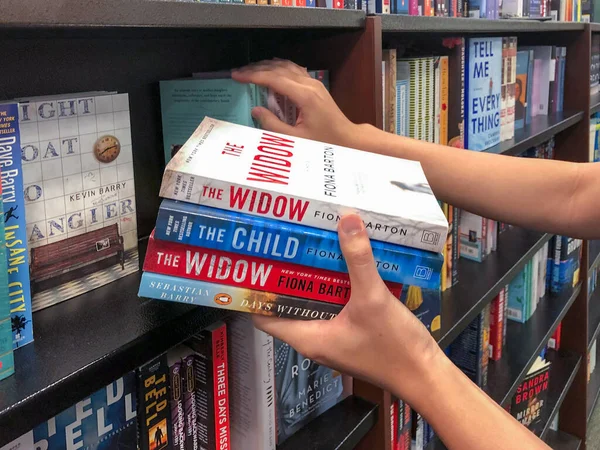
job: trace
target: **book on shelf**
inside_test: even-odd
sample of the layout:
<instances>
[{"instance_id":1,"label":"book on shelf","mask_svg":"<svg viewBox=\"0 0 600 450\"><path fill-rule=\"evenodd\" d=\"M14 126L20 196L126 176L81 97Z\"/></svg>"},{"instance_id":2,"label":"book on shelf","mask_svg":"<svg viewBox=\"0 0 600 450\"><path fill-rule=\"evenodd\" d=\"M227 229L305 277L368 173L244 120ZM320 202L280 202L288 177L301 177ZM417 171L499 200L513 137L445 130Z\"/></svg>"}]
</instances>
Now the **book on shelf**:
<instances>
[{"instance_id":1,"label":"book on shelf","mask_svg":"<svg viewBox=\"0 0 600 450\"><path fill-rule=\"evenodd\" d=\"M17 98L19 114L20 151L22 166L22 192L24 209L13 211L25 224L29 262L29 275L33 312L84 293L139 270L137 243L137 222L129 103L128 94L111 92L84 92L48 96Z\"/></svg>"},{"instance_id":2,"label":"book on shelf","mask_svg":"<svg viewBox=\"0 0 600 450\"><path fill-rule=\"evenodd\" d=\"M5 232L3 196L0 196L0 380L7 378L15 373L13 342L13 330L11 316L11 298L9 294L8 264L7 259L7 249L5 237ZM0 195L4 189L3 181L0 185ZM0 110L0 124L2 124L2 113ZM2 137L0 138L0 150L1 146Z\"/></svg>"}]
</instances>

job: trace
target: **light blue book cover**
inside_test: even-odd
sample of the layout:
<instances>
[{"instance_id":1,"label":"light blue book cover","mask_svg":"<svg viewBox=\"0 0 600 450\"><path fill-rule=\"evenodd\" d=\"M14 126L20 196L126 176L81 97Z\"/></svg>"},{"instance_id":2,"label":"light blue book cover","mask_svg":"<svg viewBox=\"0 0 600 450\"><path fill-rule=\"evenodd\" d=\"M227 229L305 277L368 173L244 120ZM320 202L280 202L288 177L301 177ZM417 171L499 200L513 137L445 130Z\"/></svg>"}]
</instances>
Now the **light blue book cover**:
<instances>
[{"instance_id":1,"label":"light blue book cover","mask_svg":"<svg viewBox=\"0 0 600 450\"><path fill-rule=\"evenodd\" d=\"M0 136L0 157L1 165L3 213L4 219L4 230L2 234L6 247L5 259L9 268L8 282L11 310L12 336L13 348L21 347L33 341L32 304L29 267L29 258L27 248L28 237L26 229L26 216L22 164L19 112L17 103L0 104L0 124L3 132Z\"/></svg>"},{"instance_id":2,"label":"light blue book cover","mask_svg":"<svg viewBox=\"0 0 600 450\"><path fill-rule=\"evenodd\" d=\"M33 436L36 449L73 449L77 448L99 450L137 450L137 412L136 371L131 371L110 384L86 397L47 421L42 422L33 429Z\"/></svg>"},{"instance_id":3,"label":"light blue book cover","mask_svg":"<svg viewBox=\"0 0 600 450\"><path fill-rule=\"evenodd\" d=\"M347 267L340 248L338 236L335 232L297 224L286 223L273 219L199 205L164 199L158 213L155 230L156 239L257 257L339 272L347 273ZM378 270L383 279L387 281L433 289L439 289L443 258L441 254L374 240L371 243Z\"/></svg>"},{"instance_id":4,"label":"light blue book cover","mask_svg":"<svg viewBox=\"0 0 600 450\"><path fill-rule=\"evenodd\" d=\"M467 40L468 48L466 53L465 102L465 148L470 150L481 151L497 145L500 141L500 107L502 64L502 37L485 37L483 38L471 38Z\"/></svg>"},{"instance_id":5,"label":"light blue book cover","mask_svg":"<svg viewBox=\"0 0 600 450\"><path fill-rule=\"evenodd\" d=\"M183 145L206 116L241 125L254 127L255 123L251 116L251 110L254 105L255 86L250 84L243 84L229 78L204 79L200 78L181 79L160 81L160 92L165 164L169 161L179 148Z\"/></svg>"},{"instance_id":6,"label":"light blue book cover","mask_svg":"<svg viewBox=\"0 0 600 450\"><path fill-rule=\"evenodd\" d=\"M408 136L409 120L409 110L410 106L409 104L408 79L398 80L396 84L396 102L397 106L396 125L396 134L403 136Z\"/></svg>"},{"instance_id":7,"label":"light blue book cover","mask_svg":"<svg viewBox=\"0 0 600 450\"><path fill-rule=\"evenodd\" d=\"M4 379L15 373L14 362L13 341L12 337L13 335L11 327L11 306L8 287L8 277L6 253L7 252L5 236L3 215L4 211L2 199L0 196L0 380ZM2 123L2 118L0 115L0 123Z\"/></svg>"},{"instance_id":8,"label":"light blue book cover","mask_svg":"<svg viewBox=\"0 0 600 450\"><path fill-rule=\"evenodd\" d=\"M515 119L514 126L515 130L522 129L525 125L525 120L527 108L527 93L529 65L529 52L525 51L518 51L517 54L516 80L515 91Z\"/></svg>"},{"instance_id":9,"label":"light blue book cover","mask_svg":"<svg viewBox=\"0 0 600 450\"><path fill-rule=\"evenodd\" d=\"M508 304L507 317L512 320L523 323L527 320L526 314L527 312L527 306L529 297L527 295L527 277L528 271L526 265L517 276L509 283L508 290Z\"/></svg>"}]
</instances>

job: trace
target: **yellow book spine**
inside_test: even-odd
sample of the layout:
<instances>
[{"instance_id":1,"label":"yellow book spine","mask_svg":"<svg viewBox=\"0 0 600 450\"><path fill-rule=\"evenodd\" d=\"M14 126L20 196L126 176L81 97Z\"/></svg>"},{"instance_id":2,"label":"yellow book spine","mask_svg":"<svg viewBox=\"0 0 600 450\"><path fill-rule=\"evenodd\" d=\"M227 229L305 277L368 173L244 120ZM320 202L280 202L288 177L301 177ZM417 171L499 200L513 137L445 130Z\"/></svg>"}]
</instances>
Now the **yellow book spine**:
<instances>
[{"instance_id":1,"label":"yellow book spine","mask_svg":"<svg viewBox=\"0 0 600 450\"><path fill-rule=\"evenodd\" d=\"M448 116L449 70L449 63L448 56L442 56L440 59L440 143L442 145L448 145Z\"/></svg>"}]
</instances>

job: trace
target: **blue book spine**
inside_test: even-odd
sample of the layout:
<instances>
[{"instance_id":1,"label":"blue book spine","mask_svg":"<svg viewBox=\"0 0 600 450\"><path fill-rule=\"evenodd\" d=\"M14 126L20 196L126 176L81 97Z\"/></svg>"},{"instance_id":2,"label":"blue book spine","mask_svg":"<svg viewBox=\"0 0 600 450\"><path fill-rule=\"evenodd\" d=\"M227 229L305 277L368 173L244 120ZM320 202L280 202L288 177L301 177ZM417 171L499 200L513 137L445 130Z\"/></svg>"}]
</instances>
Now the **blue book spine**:
<instances>
[{"instance_id":1,"label":"blue book spine","mask_svg":"<svg viewBox=\"0 0 600 450\"><path fill-rule=\"evenodd\" d=\"M177 242L194 246L271 259L311 267L347 273L347 266L341 252L337 233L297 224L285 223L277 220L247 215L241 213L166 199L161 204L156 222L155 239ZM371 244L379 272L384 280L414 286L439 290L443 261L443 255L439 254L373 240Z\"/></svg>"},{"instance_id":2,"label":"blue book spine","mask_svg":"<svg viewBox=\"0 0 600 450\"><path fill-rule=\"evenodd\" d=\"M409 0L395 0L396 8L396 14L408 15L409 13Z\"/></svg>"},{"instance_id":3,"label":"blue book spine","mask_svg":"<svg viewBox=\"0 0 600 450\"><path fill-rule=\"evenodd\" d=\"M18 104L14 103L0 105L0 122L3 127L3 133L0 138L0 158L2 185L2 199L4 207L4 236L7 249L6 258L8 269L8 285L11 307L12 339L14 349L21 347L33 341L33 334L31 292L30 284L25 211L25 200L23 192L23 183Z\"/></svg>"},{"instance_id":4,"label":"blue book spine","mask_svg":"<svg viewBox=\"0 0 600 450\"><path fill-rule=\"evenodd\" d=\"M558 107L557 112L563 112L564 94L564 85L565 75L566 53L566 47L561 47L560 68L560 74L559 81L560 79L559 90L559 96Z\"/></svg>"},{"instance_id":5,"label":"blue book spine","mask_svg":"<svg viewBox=\"0 0 600 450\"><path fill-rule=\"evenodd\" d=\"M238 287L176 277L148 272L143 272L138 293L138 297L216 308L248 313L287 318L310 320L330 320L338 315L343 306L338 304L309 300L302 298L275 294Z\"/></svg>"},{"instance_id":6,"label":"blue book spine","mask_svg":"<svg viewBox=\"0 0 600 450\"><path fill-rule=\"evenodd\" d=\"M487 38L474 38L468 39L468 50L466 54L466 64L467 74L465 78L465 117L464 121L466 130L465 137L465 148L471 150L482 151L500 143L500 108L502 61L502 37L489 37Z\"/></svg>"},{"instance_id":7,"label":"blue book spine","mask_svg":"<svg viewBox=\"0 0 600 450\"><path fill-rule=\"evenodd\" d=\"M122 377L78 402L52 418L36 426L32 431L36 449L71 449L80 448L100 450L130 450L137 447L137 411L136 388L136 373L132 370Z\"/></svg>"},{"instance_id":8,"label":"blue book spine","mask_svg":"<svg viewBox=\"0 0 600 450\"><path fill-rule=\"evenodd\" d=\"M7 249L5 240L3 212L4 213L1 196L0 199L0 380L4 379L15 373L11 323L11 307L8 289L8 276L6 254ZM0 125L3 123L0 111Z\"/></svg>"},{"instance_id":9,"label":"blue book spine","mask_svg":"<svg viewBox=\"0 0 600 450\"><path fill-rule=\"evenodd\" d=\"M526 309L528 300L527 293L527 266L510 282L508 289L508 303L507 318L520 323L525 323L527 319L526 316Z\"/></svg>"}]
</instances>

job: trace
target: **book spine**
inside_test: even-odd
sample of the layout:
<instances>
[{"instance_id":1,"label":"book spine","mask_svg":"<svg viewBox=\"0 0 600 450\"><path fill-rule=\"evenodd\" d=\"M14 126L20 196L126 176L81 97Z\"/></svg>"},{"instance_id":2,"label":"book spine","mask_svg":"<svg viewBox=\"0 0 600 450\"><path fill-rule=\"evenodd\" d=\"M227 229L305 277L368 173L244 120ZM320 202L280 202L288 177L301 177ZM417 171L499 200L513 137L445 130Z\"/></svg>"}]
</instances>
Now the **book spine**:
<instances>
[{"instance_id":1,"label":"book spine","mask_svg":"<svg viewBox=\"0 0 600 450\"><path fill-rule=\"evenodd\" d=\"M186 450L185 440L185 415L183 403L183 394L182 373L183 365L181 360L172 363L170 367L170 397L171 415L173 435L173 446L174 450Z\"/></svg>"},{"instance_id":2,"label":"book spine","mask_svg":"<svg viewBox=\"0 0 600 450\"><path fill-rule=\"evenodd\" d=\"M4 229L4 210L2 197L0 195L0 293L0 380L7 378L15 373L13 342L13 335L11 325L11 306L8 285L8 279L6 251L6 243ZM4 188L2 178L2 183L0 183L0 194ZM2 117L0 111L0 123L2 123Z\"/></svg>"},{"instance_id":3,"label":"book spine","mask_svg":"<svg viewBox=\"0 0 600 450\"><path fill-rule=\"evenodd\" d=\"M181 244L157 240L151 234L149 241L143 269L144 271L207 282L215 282L244 289L253 289L280 295L298 296L308 299L345 305L350 297L350 280L348 274L332 272L319 269L308 269L295 265L282 262L275 262L262 258L243 256L214 249L194 248ZM401 295L402 285L387 283L389 289L397 297Z\"/></svg>"},{"instance_id":4,"label":"book spine","mask_svg":"<svg viewBox=\"0 0 600 450\"><path fill-rule=\"evenodd\" d=\"M222 323L213 333L212 346L213 364L212 369L213 373L212 377L215 381L213 385L214 415L215 436L214 441L215 445L214 448L220 450L229 450L231 438L229 406L228 358L227 357L227 344L226 325Z\"/></svg>"},{"instance_id":5,"label":"book spine","mask_svg":"<svg viewBox=\"0 0 600 450\"><path fill-rule=\"evenodd\" d=\"M158 448L173 450L172 444L173 440L169 403L169 369L165 352L139 368L138 381L138 419L140 439L139 440L142 449Z\"/></svg>"},{"instance_id":6,"label":"book spine","mask_svg":"<svg viewBox=\"0 0 600 450\"><path fill-rule=\"evenodd\" d=\"M449 60L448 56L440 56L440 79L439 102L439 118L440 122L439 129L439 143L442 145L448 145L448 90L449 76L448 72L449 68Z\"/></svg>"},{"instance_id":7,"label":"book spine","mask_svg":"<svg viewBox=\"0 0 600 450\"><path fill-rule=\"evenodd\" d=\"M194 360L195 356L191 354L183 358L183 371L182 380L184 387L183 396L183 400L185 424L185 446L186 450L198 450L198 430L196 418L196 396Z\"/></svg>"},{"instance_id":8,"label":"book spine","mask_svg":"<svg viewBox=\"0 0 600 450\"><path fill-rule=\"evenodd\" d=\"M338 218L347 211L345 207L328 202L278 194L267 189L248 188L237 183L231 183L214 178L202 177L176 170L167 167L160 190L160 197L240 212L259 217L265 217L289 223L296 223L337 232ZM356 208L355 212L363 218L368 236L372 239L411 247L438 253L442 253L443 241L442 237L447 231L446 226L430 223L424 223L407 217L402 219L384 214L377 214L377 221L372 221L368 218L376 216L366 209ZM204 187L209 187L207 195Z\"/></svg>"},{"instance_id":9,"label":"book spine","mask_svg":"<svg viewBox=\"0 0 600 450\"><path fill-rule=\"evenodd\" d=\"M337 316L344 306L326 302L313 301L302 298L281 295L218 284L180 278L146 272L142 274L138 296L159 300L190 304L231 310L235 311L287 318L310 320L314 319L329 320Z\"/></svg>"},{"instance_id":10,"label":"book spine","mask_svg":"<svg viewBox=\"0 0 600 450\"><path fill-rule=\"evenodd\" d=\"M7 250L6 254L8 275L8 287L11 309L11 317L13 332L12 341L14 349L21 347L33 341L33 330L30 279L29 270L29 254L27 250L27 238L22 166L21 143L21 132L19 124L19 109L16 103L0 104L0 123L2 131L0 138L0 148L2 188L3 213L5 224L4 234Z\"/></svg>"},{"instance_id":11,"label":"book spine","mask_svg":"<svg viewBox=\"0 0 600 450\"><path fill-rule=\"evenodd\" d=\"M223 250L228 252L266 259L335 272L347 273L347 267L340 248L337 233L294 224L283 226L279 221L251 216L194 205L183 205L169 201L164 201L159 210L154 233L157 240L176 242L192 246ZM373 254L381 277L386 281L429 288L439 287L443 259L440 255L376 241L372 241Z\"/></svg>"}]
</instances>

